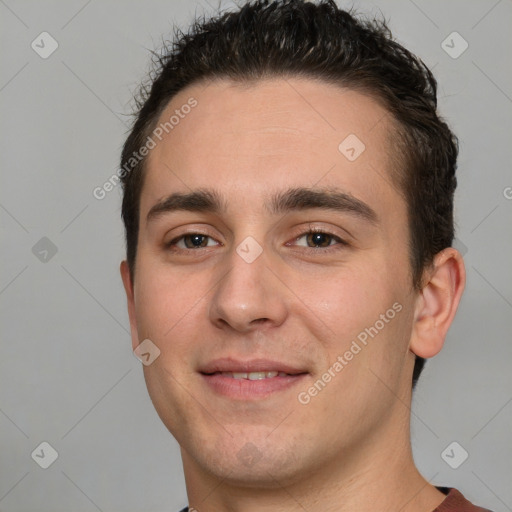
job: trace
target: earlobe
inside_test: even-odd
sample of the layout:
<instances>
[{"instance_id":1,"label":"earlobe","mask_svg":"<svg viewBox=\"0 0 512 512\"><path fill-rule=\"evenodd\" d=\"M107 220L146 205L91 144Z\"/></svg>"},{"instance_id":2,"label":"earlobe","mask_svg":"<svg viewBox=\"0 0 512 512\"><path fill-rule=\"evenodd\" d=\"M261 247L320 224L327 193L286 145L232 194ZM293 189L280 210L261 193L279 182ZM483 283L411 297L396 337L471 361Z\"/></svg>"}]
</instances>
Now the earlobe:
<instances>
[{"instance_id":1,"label":"earlobe","mask_svg":"<svg viewBox=\"0 0 512 512\"><path fill-rule=\"evenodd\" d=\"M127 298L127 303L131 334L133 351L139 344L137 324L135 311L134 288L129 269L129 265L125 259L120 265L120 272Z\"/></svg>"},{"instance_id":2,"label":"earlobe","mask_svg":"<svg viewBox=\"0 0 512 512\"><path fill-rule=\"evenodd\" d=\"M465 267L461 254L455 249L450 247L440 252L435 256L432 267L425 271L425 281L417 300L410 346L410 350L419 357L426 358L433 357L442 349L448 329L452 322L458 307L465 285Z\"/></svg>"}]
</instances>

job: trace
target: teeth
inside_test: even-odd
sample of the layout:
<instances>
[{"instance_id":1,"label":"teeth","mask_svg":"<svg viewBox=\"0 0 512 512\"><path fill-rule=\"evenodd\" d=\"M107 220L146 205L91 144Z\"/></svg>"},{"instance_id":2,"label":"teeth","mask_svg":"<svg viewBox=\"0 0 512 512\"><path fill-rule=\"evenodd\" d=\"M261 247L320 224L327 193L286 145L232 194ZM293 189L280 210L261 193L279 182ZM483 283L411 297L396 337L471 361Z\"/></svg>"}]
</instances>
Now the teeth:
<instances>
[{"instance_id":1,"label":"teeth","mask_svg":"<svg viewBox=\"0 0 512 512\"><path fill-rule=\"evenodd\" d=\"M248 379L251 380L261 380L266 378L266 372L250 372L252 373L248 373Z\"/></svg>"},{"instance_id":2,"label":"teeth","mask_svg":"<svg viewBox=\"0 0 512 512\"><path fill-rule=\"evenodd\" d=\"M284 372L270 371L264 371L260 372L221 372L222 375L236 379L260 380L268 378L273 378L279 376L284 376L288 375Z\"/></svg>"}]
</instances>

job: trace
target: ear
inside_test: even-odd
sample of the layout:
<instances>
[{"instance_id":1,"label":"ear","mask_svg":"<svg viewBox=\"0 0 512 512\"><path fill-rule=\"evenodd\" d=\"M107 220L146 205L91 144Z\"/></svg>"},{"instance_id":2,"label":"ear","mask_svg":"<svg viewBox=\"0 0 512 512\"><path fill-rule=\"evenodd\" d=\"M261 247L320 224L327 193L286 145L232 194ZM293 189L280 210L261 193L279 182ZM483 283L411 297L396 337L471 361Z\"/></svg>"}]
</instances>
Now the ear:
<instances>
[{"instance_id":1,"label":"ear","mask_svg":"<svg viewBox=\"0 0 512 512\"><path fill-rule=\"evenodd\" d=\"M433 357L442 349L448 329L452 322L458 307L465 285L466 276L464 263L461 254L455 249L451 247L443 250L435 256L432 266L425 271L423 285L416 302L413 327L410 345L410 350L419 357L426 358Z\"/></svg>"},{"instance_id":2,"label":"ear","mask_svg":"<svg viewBox=\"0 0 512 512\"><path fill-rule=\"evenodd\" d=\"M134 350L139 345L137 324L135 310L134 294L134 290L133 283L131 278L128 264L126 260L123 260L120 265L120 272L127 298L127 302L130 325L132 342L132 349Z\"/></svg>"}]
</instances>

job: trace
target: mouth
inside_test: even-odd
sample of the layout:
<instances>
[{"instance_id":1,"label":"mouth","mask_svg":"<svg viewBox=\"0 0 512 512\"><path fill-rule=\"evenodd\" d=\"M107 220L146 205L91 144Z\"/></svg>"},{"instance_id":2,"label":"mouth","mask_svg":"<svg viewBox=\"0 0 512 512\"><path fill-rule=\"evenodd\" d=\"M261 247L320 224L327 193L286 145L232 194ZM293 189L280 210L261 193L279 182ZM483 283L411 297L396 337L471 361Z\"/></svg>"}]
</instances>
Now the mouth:
<instances>
[{"instance_id":1,"label":"mouth","mask_svg":"<svg viewBox=\"0 0 512 512\"><path fill-rule=\"evenodd\" d=\"M256 371L252 372L214 372L216 373L220 373L220 375L238 380L238 379L259 380L267 379L277 377L285 377L290 374L284 372L272 371Z\"/></svg>"},{"instance_id":2,"label":"mouth","mask_svg":"<svg viewBox=\"0 0 512 512\"><path fill-rule=\"evenodd\" d=\"M224 358L213 361L201 368L199 372L207 386L214 394L237 400L252 400L261 399L285 391L298 384L309 372L299 367L276 361L262 359L246 361L242 361L229 358Z\"/></svg>"}]
</instances>

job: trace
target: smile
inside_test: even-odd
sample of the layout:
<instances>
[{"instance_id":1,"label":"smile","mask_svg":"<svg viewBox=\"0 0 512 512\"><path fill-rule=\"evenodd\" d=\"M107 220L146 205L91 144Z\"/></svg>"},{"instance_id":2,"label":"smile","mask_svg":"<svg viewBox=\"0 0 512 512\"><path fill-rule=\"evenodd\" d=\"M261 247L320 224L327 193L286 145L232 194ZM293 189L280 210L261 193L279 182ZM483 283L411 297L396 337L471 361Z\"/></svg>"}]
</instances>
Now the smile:
<instances>
[{"instance_id":1,"label":"smile","mask_svg":"<svg viewBox=\"0 0 512 512\"><path fill-rule=\"evenodd\" d=\"M255 372L220 372L220 374L226 377L230 377L234 379L238 379L259 380L268 379L278 377L285 377L290 374L284 372L272 371L259 371Z\"/></svg>"}]
</instances>

